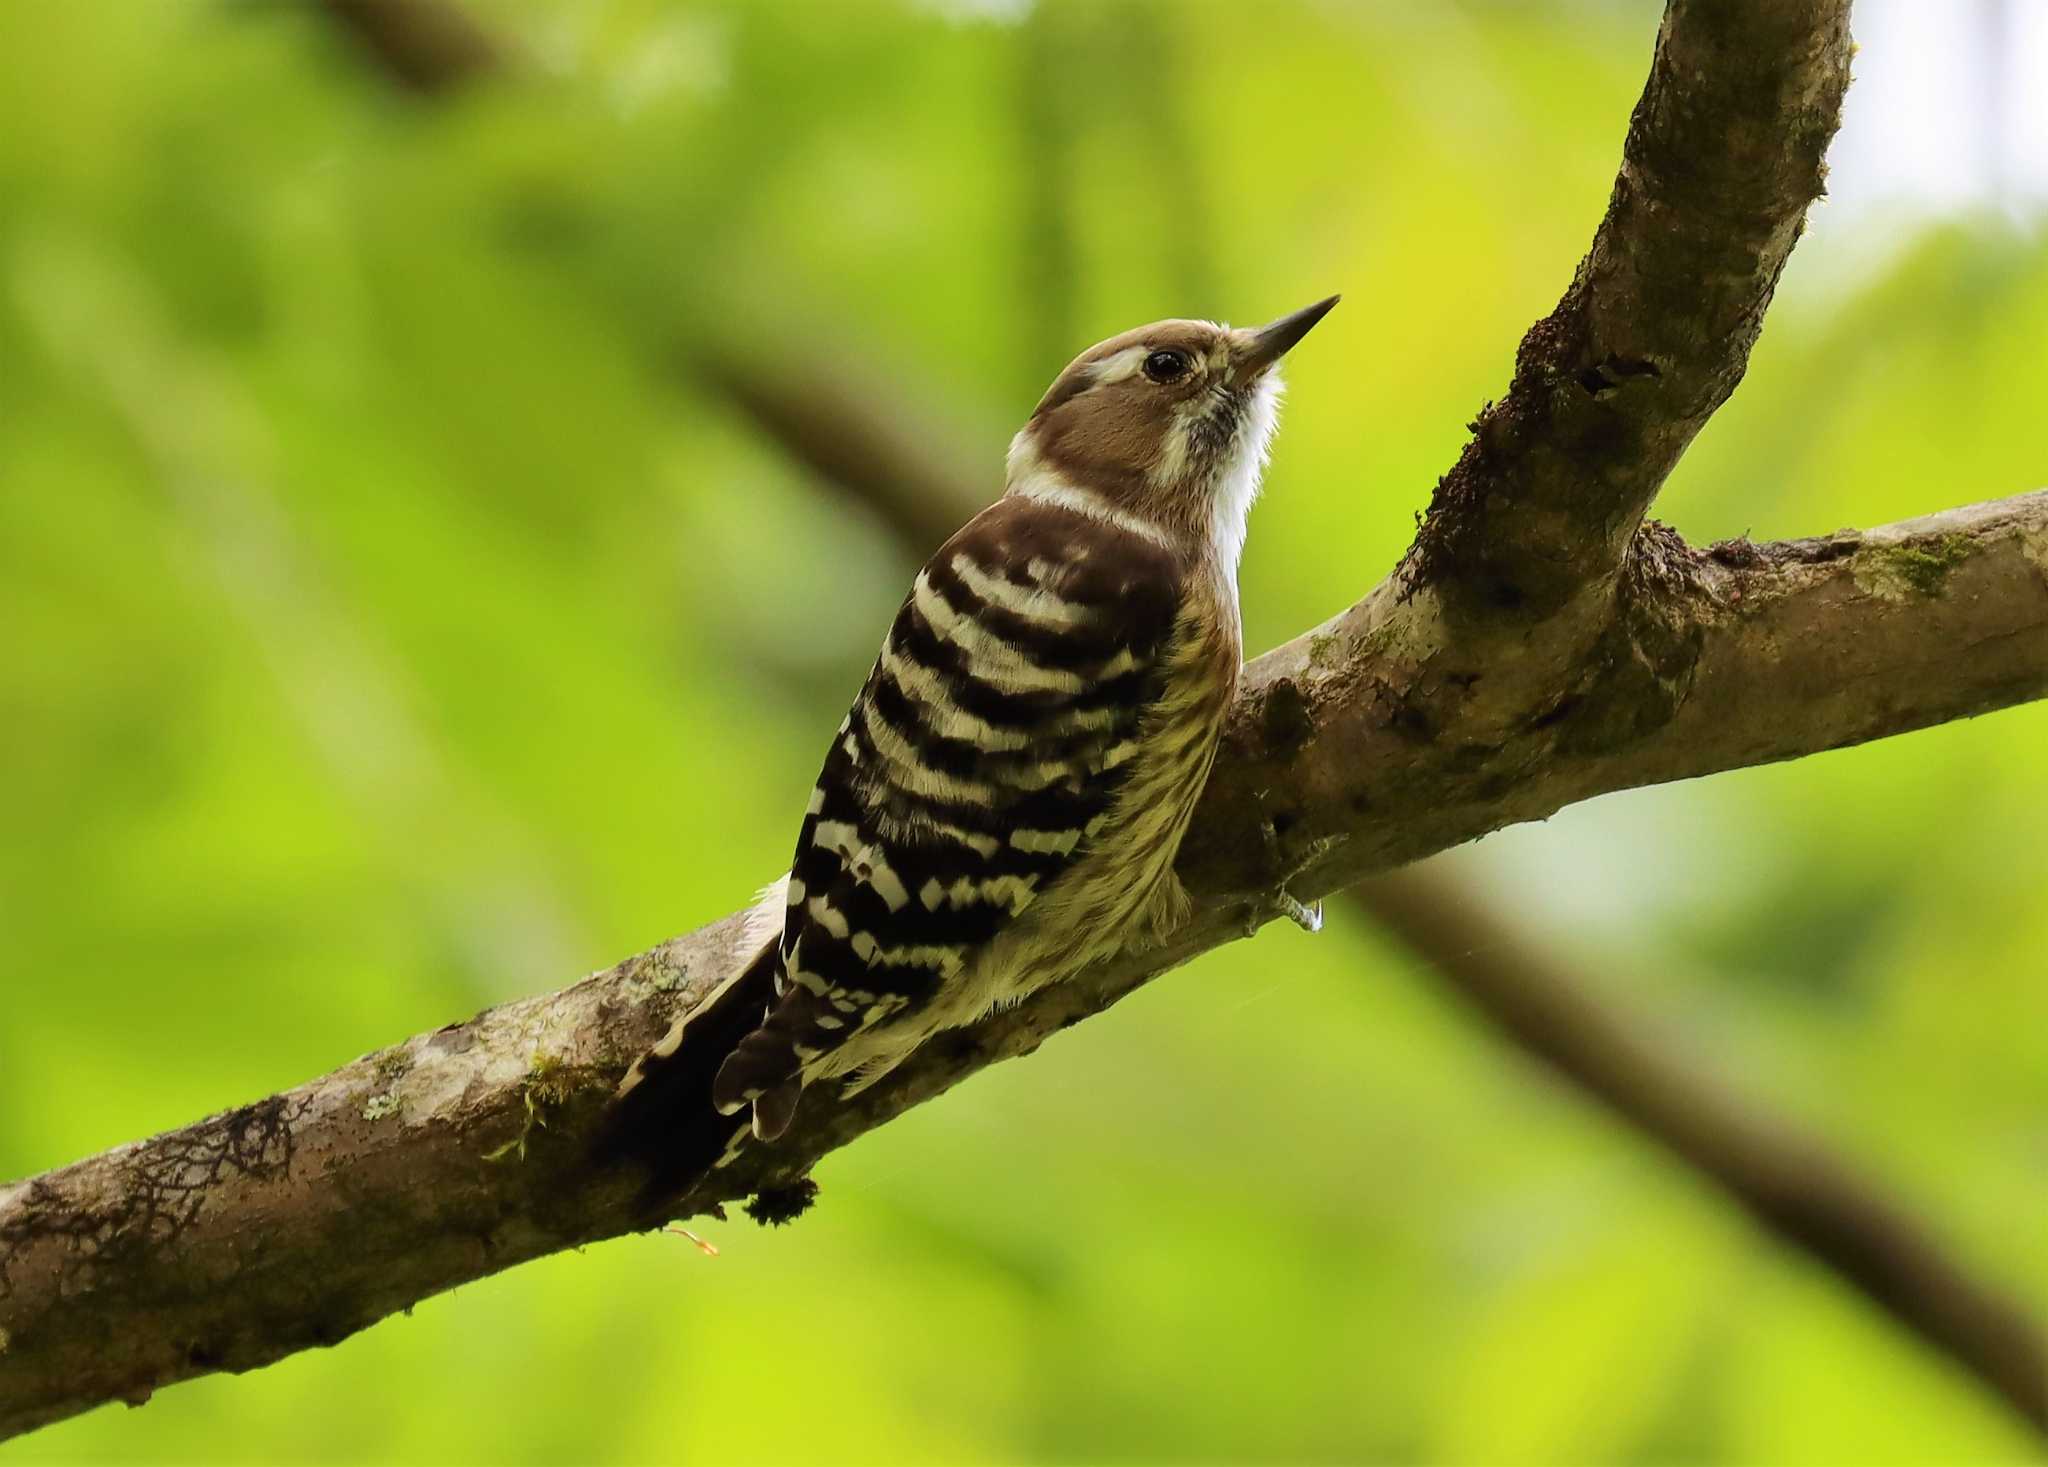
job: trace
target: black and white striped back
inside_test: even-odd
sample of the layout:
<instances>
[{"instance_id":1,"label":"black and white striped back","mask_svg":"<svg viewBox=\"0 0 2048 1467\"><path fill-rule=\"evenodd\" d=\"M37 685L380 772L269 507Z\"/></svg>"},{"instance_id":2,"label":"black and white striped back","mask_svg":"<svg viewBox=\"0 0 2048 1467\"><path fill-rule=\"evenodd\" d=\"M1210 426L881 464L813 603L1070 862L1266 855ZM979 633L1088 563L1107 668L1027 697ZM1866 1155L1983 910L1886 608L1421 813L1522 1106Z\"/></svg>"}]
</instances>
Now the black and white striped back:
<instances>
[{"instance_id":1,"label":"black and white striped back","mask_svg":"<svg viewBox=\"0 0 2048 1467\"><path fill-rule=\"evenodd\" d=\"M943 546L920 573L857 700L834 738L801 828L791 870L772 1012L720 1071L713 1096L723 1110L768 1097L756 1113L793 1104L795 1080L846 1072L872 1051L874 1036L913 1018L966 976L978 955L1071 872L1098 839L1137 754L1147 710L1159 700L1162 660L1177 625L1188 567L1156 537L1071 507L1012 494L985 511Z\"/></svg>"}]
</instances>

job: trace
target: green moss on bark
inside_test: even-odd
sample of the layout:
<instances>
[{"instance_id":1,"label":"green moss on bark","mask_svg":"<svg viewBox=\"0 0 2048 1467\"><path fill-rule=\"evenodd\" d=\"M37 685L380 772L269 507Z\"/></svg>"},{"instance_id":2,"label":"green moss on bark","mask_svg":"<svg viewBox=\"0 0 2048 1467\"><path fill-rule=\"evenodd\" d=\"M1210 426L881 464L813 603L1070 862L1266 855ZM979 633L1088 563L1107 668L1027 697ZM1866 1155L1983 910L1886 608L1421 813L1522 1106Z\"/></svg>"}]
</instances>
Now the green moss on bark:
<instances>
[{"instance_id":1,"label":"green moss on bark","mask_svg":"<svg viewBox=\"0 0 2048 1467\"><path fill-rule=\"evenodd\" d=\"M1891 600L1904 600L1909 594L1932 598L1941 595L1951 573L1974 553L1974 542L1965 534L1948 534L1929 541L1882 544L1866 543L1857 555L1854 574L1857 585L1867 593Z\"/></svg>"}]
</instances>

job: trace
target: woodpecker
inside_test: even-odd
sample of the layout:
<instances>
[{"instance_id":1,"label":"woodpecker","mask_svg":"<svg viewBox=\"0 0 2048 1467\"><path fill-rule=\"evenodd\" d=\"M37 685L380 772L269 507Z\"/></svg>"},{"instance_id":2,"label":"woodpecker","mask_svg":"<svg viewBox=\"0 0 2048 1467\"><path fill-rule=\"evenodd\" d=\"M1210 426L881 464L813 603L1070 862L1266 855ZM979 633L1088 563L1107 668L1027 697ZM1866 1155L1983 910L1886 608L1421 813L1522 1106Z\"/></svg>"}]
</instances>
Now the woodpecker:
<instances>
[{"instance_id":1,"label":"woodpecker","mask_svg":"<svg viewBox=\"0 0 2048 1467\"><path fill-rule=\"evenodd\" d=\"M683 1172L731 1155L747 1111L755 1138L779 1138L807 1087L834 1080L847 1096L879 1081L936 1032L968 1024L1123 949L1164 939L1188 912L1173 860L1212 764L1243 661L1236 571L1282 396L1279 362L1337 302L1335 295L1255 330L1177 318L1126 331L1083 352L1060 374L1009 447L1005 493L946 542L921 569L828 753L804 815L791 868L748 912L737 971L631 1067L619 1090L628 1148Z\"/></svg>"}]
</instances>

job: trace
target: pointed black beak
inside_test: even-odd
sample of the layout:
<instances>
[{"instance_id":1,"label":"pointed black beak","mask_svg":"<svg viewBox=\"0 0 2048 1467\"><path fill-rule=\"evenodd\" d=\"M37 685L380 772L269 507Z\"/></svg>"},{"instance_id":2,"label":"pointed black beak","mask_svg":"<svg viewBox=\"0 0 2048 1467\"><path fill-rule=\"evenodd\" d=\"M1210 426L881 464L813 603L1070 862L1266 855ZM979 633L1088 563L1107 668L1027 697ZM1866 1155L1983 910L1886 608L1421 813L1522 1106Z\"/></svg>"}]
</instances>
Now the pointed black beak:
<instances>
[{"instance_id":1,"label":"pointed black beak","mask_svg":"<svg viewBox=\"0 0 2048 1467\"><path fill-rule=\"evenodd\" d=\"M1238 357L1236 375L1240 381L1250 381L1269 368L1298 343L1340 300L1341 296L1332 296L1247 333L1248 341Z\"/></svg>"}]
</instances>

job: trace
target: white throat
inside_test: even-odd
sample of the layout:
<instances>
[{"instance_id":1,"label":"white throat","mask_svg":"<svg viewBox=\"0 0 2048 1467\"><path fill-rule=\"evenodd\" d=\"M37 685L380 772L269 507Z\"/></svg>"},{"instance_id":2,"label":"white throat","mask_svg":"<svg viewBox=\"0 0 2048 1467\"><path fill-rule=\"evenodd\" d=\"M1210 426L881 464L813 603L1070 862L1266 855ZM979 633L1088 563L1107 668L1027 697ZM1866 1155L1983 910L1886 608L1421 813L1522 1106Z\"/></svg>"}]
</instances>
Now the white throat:
<instances>
[{"instance_id":1,"label":"white throat","mask_svg":"<svg viewBox=\"0 0 2048 1467\"><path fill-rule=\"evenodd\" d=\"M1277 365L1266 372L1255 389L1231 453L1219 464L1211 492L1211 542L1221 571L1233 589L1247 532L1249 513L1261 489L1285 384Z\"/></svg>"},{"instance_id":2,"label":"white throat","mask_svg":"<svg viewBox=\"0 0 2048 1467\"><path fill-rule=\"evenodd\" d=\"M1221 580L1234 596L1238 569L1248 529L1249 513L1260 491L1285 386L1278 366L1268 370L1253 390L1230 451L1217 462L1208 485L1209 510L1208 547ZM1084 514L1165 545L1171 539L1160 525L1113 503L1043 460L1027 426L1013 437L1006 463L1006 495L1032 499ZM1169 478L1185 460L1187 422L1175 425Z\"/></svg>"}]
</instances>

